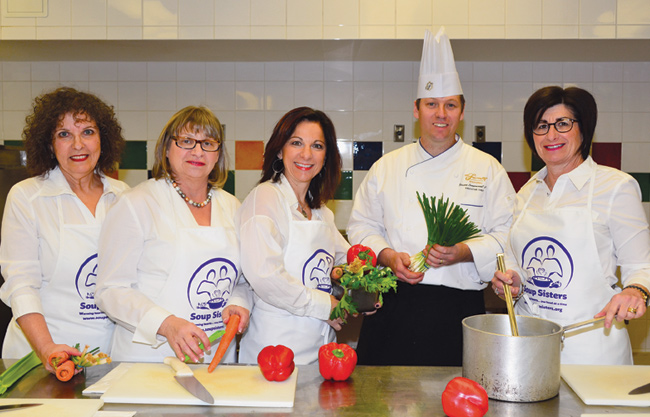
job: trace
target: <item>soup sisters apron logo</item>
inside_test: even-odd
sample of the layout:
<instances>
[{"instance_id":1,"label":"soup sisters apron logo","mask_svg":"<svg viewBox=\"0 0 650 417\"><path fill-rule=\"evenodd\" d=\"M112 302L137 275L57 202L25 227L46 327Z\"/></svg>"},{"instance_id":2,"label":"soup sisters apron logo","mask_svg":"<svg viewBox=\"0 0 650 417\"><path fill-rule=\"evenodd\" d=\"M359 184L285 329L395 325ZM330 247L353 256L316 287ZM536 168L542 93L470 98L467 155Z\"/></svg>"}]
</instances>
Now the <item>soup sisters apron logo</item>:
<instances>
[{"instance_id":1,"label":"soup sisters apron logo","mask_svg":"<svg viewBox=\"0 0 650 417\"><path fill-rule=\"evenodd\" d=\"M303 268L302 279L303 283L306 287L313 288L329 293L331 292L330 272L334 262L334 257L324 250L323 249L319 249L308 259Z\"/></svg>"},{"instance_id":2,"label":"soup sisters apron logo","mask_svg":"<svg viewBox=\"0 0 650 417\"><path fill-rule=\"evenodd\" d=\"M75 282L77 293L83 301L79 305L79 314L84 321L89 320L106 320L107 316L95 305L94 296L97 277L96 271L97 269L97 253L87 258L80 267L76 275Z\"/></svg>"},{"instance_id":3,"label":"soup sisters apron logo","mask_svg":"<svg viewBox=\"0 0 650 417\"><path fill-rule=\"evenodd\" d=\"M206 325L221 317L221 311L230 297L231 288L238 275L238 271L236 267L230 260L223 258L213 258L200 265L193 274L188 284L187 291L187 299L189 304L195 312L191 313L189 319L205 331L210 329L204 329Z\"/></svg>"},{"instance_id":4,"label":"soup sisters apron logo","mask_svg":"<svg viewBox=\"0 0 650 417\"><path fill-rule=\"evenodd\" d=\"M530 241L522 251L522 266L525 270L527 275L527 284L525 292L540 304L540 308L545 308L561 312L568 298L566 291L570 285L574 271L573 259L568 251L560 242L553 238L545 236L540 236Z\"/></svg>"}]
</instances>

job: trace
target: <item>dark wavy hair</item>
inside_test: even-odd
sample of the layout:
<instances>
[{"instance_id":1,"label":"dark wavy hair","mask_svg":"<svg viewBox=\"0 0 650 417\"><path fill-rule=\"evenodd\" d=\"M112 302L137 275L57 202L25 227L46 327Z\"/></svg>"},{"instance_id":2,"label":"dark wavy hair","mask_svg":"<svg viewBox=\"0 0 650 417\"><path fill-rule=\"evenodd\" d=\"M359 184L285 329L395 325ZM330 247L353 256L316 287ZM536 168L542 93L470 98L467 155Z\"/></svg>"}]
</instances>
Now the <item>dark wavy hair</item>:
<instances>
[{"instance_id":1,"label":"dark wavy hair","mask_svg":"<svg viewBox=\"0 0 650 417\"><path fill-rule=\"evenodd\" d=\"M53 150L54 133L67 113L71 113L74 118L86 116L98 126L100 137L100 146L101 152L94 172L103 174L114 170L119 162L125 147L125 140L122 134L122 129L117 119L112 106L108 105L96 96L92 94L78 91L69 87L62 87L41 95L34 99L32 113L26 117L26 125L22 133L27 156L27 169L30 174L36 176L43 176L59 165Z\"/></svg>"},{"instance_id":2,"label":"dark wavy hair","mask_svg":"<svg viewBox=\"0 0 650 417\"><path fill-rule=\"evenodd\" d=\"M535 147L533 129L539 122L546 110L558 104L564 104L572 112L574 117L579 125L582 138L581 144L578 150L584 161L589 155L597 122L598 112L596 102L592 94L585 90L577 87L572 87L564 88L557 86L547 86L538 90L530 96L525 106L523 118L524 124L524 133L526 141L534 154L539 156Z\"/></svg>"},{"instance_id":3,"label":"dark wavy hair","mask_svg":"<svg viewBox=\"0 0 650 417\"><path fill-rule=\"evenodd\" d=\"M167 153L175 137L185 131L196 134L200 132L209 137L221 143L219 158L213 169L208 176L208 182L211 187L222 188L228 177L228 157L225 149L223 128L219 120L210 109L200 106L187 106L172 116L163 129L158 139L155 150L155 158L152 171L152 176L157 179L169 177L175 180L167 157Z\"/></svg>"},{"instance_id":4,"label":"dark wavy hair","mask_svg":"<svg viewBox=\"0 0 650 417\"><path fill-rule=\"evenodd\" d=\"M338 148L334 124L324 112L307 107L299 107L288 112L278 121L266 146L264 154L261 183L270 180L278 182L284 169L284 164L281 172L275 172L273 168L275 162L279 160L278 156L285 144L291 137L298 125L302 122L315 122L319 124L323 132L326 145L326 153L323 168L311 181L308 190L306 201L310 208L318 208L329 200L333 198L339 183L341 175L342 161Z\"/></svg>"}]
</instances>

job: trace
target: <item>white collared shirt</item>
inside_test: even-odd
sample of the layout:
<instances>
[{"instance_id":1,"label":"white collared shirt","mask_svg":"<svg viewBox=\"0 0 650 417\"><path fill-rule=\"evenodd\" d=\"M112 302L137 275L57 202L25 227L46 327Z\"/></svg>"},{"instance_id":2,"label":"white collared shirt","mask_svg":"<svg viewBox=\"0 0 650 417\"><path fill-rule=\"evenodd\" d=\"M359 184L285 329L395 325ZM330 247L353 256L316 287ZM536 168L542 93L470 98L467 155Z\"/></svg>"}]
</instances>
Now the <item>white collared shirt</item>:
<instances>
[{"instance_id":1,"label":"white collared shirt","mask_svg":"<svg viewBox=\"0 0 650 417\"><path fill-rule=\"evenodd\" d=\"M284 266L285 249L288 243L290 223L289 218L300 221L308 221L299 211L298 202L294 192L286 178L282 176L281 182L266 182L255 187L244 201L235 219L236 226L239 230L242 247L242 269L246 278L254 289L256 294L270 304L280 307L298 316L309 316L324 320L329 318L331 303L329 294L317 289L308 288L302 284L301 277L294 277L287 272ZM335 264L344 263L349 245L336 228L332 211L324 205L320 208L312 209L312 219L319 219L330 225L337 238L336 247ZM290 216L286 211L287 203L291 211Z\"/></svg>"},{"instance_id":2,"label":"white collared shirt","mask_svg":"<svg viewBox=\"0 0 650 417\"><path fill-rule=\"evenodd\" d=\"M616 269L620 265L622 285L640 284L650 289L650 231L642 204L640 187L633 177L616 169L596 164L590 156L583 163L569 173L560 176L551 191L544 181L547 174L547 167L543 168L522 187L517 196L514 214L515 220L520 215L526 201L531 197L528 209L539 210L554 208L586 207L590 179L595 169L595 183L591 215L599 258L604 277L610 286L617 284ZM507 267L512 269L517 264L513 257L512 249L509 244L506 259ZM524 276L522 269L517 269L520 276Z\"/></svg>"},{"instance_id":3,"label":"white collared shirt","mask_svg":"<svg viewBox=\"0 0 650 417\"><path fill-rule=\"evenodd\" d=\"M442 285L453 288L479 290L485 287L492 277L496 267L496 254L503 251L511 222L515 193L505 169L491 156L464 143L457 134L455 144L444 152L434 157L427 153L419 142L405 146L384 156L373 165L357 191L347 230L351 244L359 243L369 246L378 254L387 247L412 255L424 249L427 243L427 228L422 210L417 200L416 191L429 197L444 197L466 209L472 221L481 229L482 237L465 242L472 252L474 262L465 262L439 268L431 268L426 271L422 284Z\"/></svg>"},{"instance_id":4,"label":"white collared shirt","mask_svg":"<svg viewBox=\"0 0 650 417\"><path fill-rule=\"evenodd\" d=\"M49 282L54 272L60 251L66 249L60 247L60 234L62 226L59 221L60 215L66 225L101 225L109 209L115 202L119 194L128 189L128 185L123 182L101 175L104 190L96 207L94 216L72 190L58 167L49 172L45 177L38 176L27 179L13 186L8 195L3 216L0 250L0 264L5 282L0 289L0 298L12 308L13 317L17 318L30 313L43 313L39 291L41 287ZM59 201L61 208L59 212Z\"/></svg>"}]
</instances>

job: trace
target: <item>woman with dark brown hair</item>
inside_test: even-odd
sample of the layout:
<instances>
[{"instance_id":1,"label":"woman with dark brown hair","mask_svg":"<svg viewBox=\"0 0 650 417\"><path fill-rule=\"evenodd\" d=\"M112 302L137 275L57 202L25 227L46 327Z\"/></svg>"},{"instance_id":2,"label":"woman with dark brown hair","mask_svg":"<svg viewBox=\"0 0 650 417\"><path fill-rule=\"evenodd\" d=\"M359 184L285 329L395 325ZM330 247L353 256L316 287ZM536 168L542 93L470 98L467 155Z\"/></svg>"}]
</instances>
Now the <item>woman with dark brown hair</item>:
<instances>
[{"instance_id":1,"label":"woman with dark brown hair","mask_svg":"<svg viewBox=\"0 0 650 417\"><path fill-rule=\"evenodd\" d=\"M7 330L2 353L2 358L20 358L33 349L49 371L54 371L46 361L52 352L65 351L72 355L79 355L79 351L71 347L75 343L97 347L104 352L109 352L114 323L96 307L94 299L99 231L109 208L113 206L119 194L129 187L122 182L106 177L106 173L116 168L125 144L121 129L112 108L93 95L65 87L41 95L35 99L32 113L27 116L23 136L27 153L27 167L33 177L16 184L9 193L4 214L0 252L0 263L5 282L0 290L1 299L12 308L13 318Z\"/></svg>"},{"instance_id":2,"label":"woman with dark brown hair","mask_svg":"<svg viewBox=\"0 0 650 417\"><path fill-rule=\"evenodd\" d=\"M244 201L235 220L240 230L242 269L255 294L255 302L248 331L243 335L240 351L240 362L255 363L259 351L267 345L282 344L294 350L296 364L316 363L319 347L334 340L336 330L341 329L341 319L329 320L331 312L338 302L331 294L330 272L333 266L343 262L349 245L336 228L333 212L324 205L333 198L340 178L341 160L336 141L335 129L331 121L323 112L306 107L290 110L277 124L265 148L262 179Z\"/></svg>"}]
</instances>

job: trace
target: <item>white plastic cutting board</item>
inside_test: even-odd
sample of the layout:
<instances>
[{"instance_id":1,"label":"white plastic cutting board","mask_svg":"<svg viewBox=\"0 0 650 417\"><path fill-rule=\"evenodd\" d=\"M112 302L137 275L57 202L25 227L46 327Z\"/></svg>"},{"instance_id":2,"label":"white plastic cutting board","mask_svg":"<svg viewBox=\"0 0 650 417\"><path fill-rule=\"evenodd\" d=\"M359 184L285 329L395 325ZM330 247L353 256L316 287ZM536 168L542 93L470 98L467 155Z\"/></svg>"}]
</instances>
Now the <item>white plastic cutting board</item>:
<instances>
[{"instance_id":1,"label":"white plastic cutting board","mask_svg":"<svg viewBox=\"0 0 650 417\"><path fill-rule=\"evenodd\" d=\"M637 406L641 407L650 406L650 393L638 395L629 395L628 391L650 382L650 366L631 365L627 366L595 365L561 365L561 376L571 388L581 399L586 405L604 405Z\"/></svg>"},{"instance_id":2,"label":"white plastic cutting board","mask_svg":"<svg viewBox=\"0 0 650 417\"><path fill-rule=\"evenodd\" d=\"M288 380L280 382L271 382L266 380L257 366L219 365L213 373L207 374L207 365L190 365L196 378L202 383L215 399L215 405L253 407L293 407L298 369L296 369ZM102 400L107 403L167 404L186 405L209 405L190 394L173 378L175 372L168 366L163 364L147 363L136 363L120 378L114 381L102 396Z\"/></svg>"},{"instance_id":3,"label":"white plastic cutting board","mask_svg":"<svg viewBox=\"0 0 650 417\"><path fill-rule=\"evenodd\" d=\"M14 410L1 413L9 417L51 417L55 416L78 417L92 417L102 406L104 402L100 399L53 399L23 398L19 399L13 398L8 398L4 399L0 399L0 405L23 403L42 403L43 405Z\"/></svg>"}]
</instances>

